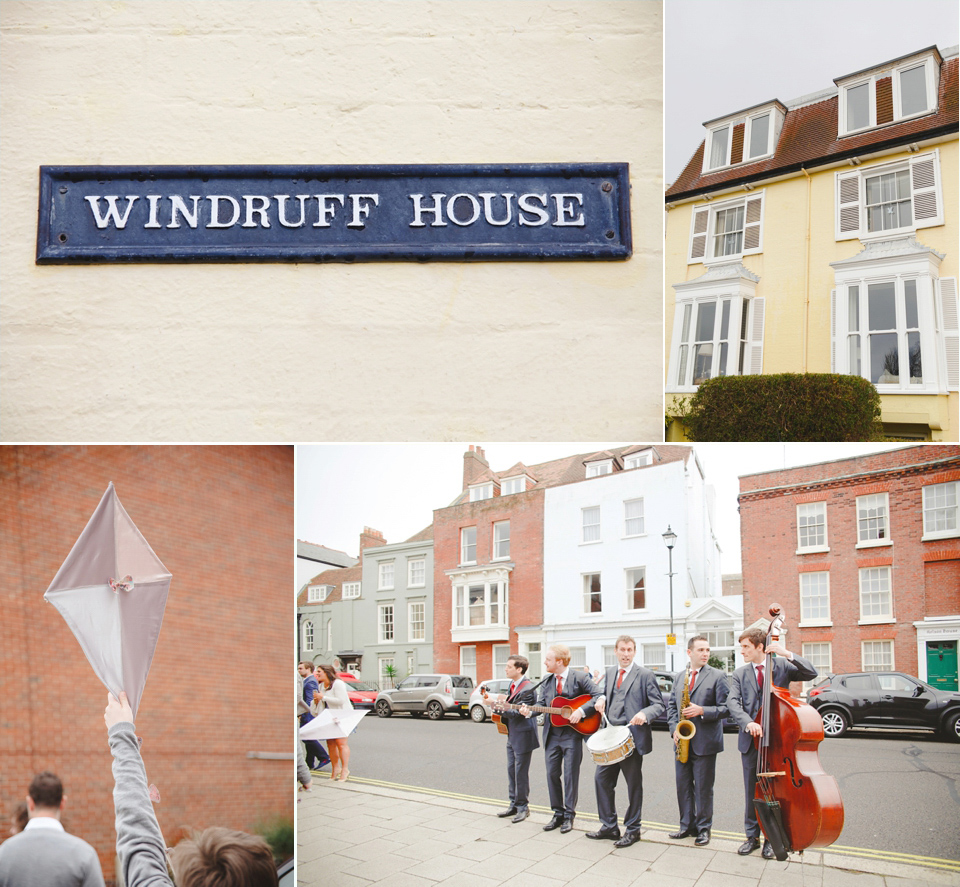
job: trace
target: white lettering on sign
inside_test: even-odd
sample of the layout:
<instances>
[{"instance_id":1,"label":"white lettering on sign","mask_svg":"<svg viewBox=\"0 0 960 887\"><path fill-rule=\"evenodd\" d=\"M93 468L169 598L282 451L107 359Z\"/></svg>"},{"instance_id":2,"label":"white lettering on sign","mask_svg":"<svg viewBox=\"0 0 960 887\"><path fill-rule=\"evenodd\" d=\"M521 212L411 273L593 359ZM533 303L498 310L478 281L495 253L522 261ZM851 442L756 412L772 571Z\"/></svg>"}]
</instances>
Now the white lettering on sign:
<instances>
[{"instance_id":1,"label":"white lettering on sign","mask_svg":"<svg viewBox=\"0 0 960 887\"><path fill-rule=\"evenodd\" d=\"M272 215L283 228L302 228L310 218L313 228L329 228L339 216L347 220L344 227L363 230L381 201L378 193L241 195L239 200L228 194L194 195L145 195L147 203L145 229L180 228L182 222L195 229L206 214L204 227L208 229L227 229L236 226L243 214L242 228L270 228ZM409 194L413 211L409 227L447 227L450 222L459 227L470 227L480 222L497 228L513 224L523 227L539 227L549 224L556 227L584 227L583 193L523 193L485 191L476 193L460 192L449 195L443 192ZM85 196L97 228L115 227L124 230L140 195L127 195L125 208L118 204L118 195ZM299 204L298 218L292 219L294 212L286 203L291 199ZM160 220L168 210L169 222L164 226Z\"/></svg>"}]
</instances>

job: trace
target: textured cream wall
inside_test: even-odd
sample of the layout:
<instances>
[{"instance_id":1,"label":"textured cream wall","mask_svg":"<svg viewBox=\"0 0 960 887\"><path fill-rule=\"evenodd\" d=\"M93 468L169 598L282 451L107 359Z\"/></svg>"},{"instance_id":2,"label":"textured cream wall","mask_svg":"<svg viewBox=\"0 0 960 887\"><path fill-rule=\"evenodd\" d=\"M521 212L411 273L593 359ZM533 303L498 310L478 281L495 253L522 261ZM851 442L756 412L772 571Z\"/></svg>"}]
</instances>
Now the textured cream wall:
<instances>
[{"instance_id":1,"label":"textured cream wall","mask_svg":"<svg viewBox=\"0 0 960 887\"><path fill-rule=\"evenodd\" d=\"M0 436L6 440L151 440L658 439L662 438L661 357L661 4L657 2L472 2L240 2L5 2L0 3L2 98L2 302L0 306ZM43 164L259 164L556 162L613 160L631 163L634 256L627 262L61 266L35 266L38 167Z\"/></svg>"}]
</instances>

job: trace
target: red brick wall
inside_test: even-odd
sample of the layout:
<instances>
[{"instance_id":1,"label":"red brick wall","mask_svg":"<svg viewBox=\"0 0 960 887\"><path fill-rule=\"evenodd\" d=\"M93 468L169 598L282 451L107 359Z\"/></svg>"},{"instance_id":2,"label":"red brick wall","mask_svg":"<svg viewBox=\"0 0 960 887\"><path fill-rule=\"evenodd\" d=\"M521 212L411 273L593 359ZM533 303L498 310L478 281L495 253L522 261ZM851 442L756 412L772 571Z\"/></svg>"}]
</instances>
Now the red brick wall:
<instances>
[{"instance_id":1,"label":"red brick wall","mask_svg":"<svg viewBox=\"0 0 960 887\"><path fill-rule=\"evenodd\" d=\"M434 510L434 668L439 672L459 672L459 644L451 642L452 610L451 579L444 572L458 567L460 559L460 528L477 526L477 564L491 563L493 547L493 522L510 520L510 561L515 565L509 579L510 651L518 650L515 626L541 625L543 616L543 524L544 490L533 490ZM481 681L493 675L493 642L477 642L477 676Z\"/></svg>"},{"instance_id":2,"label":"red brick wall","mask_svg":"<svg viewBox=\"0 0 960 887\"><path fill-rule=\"evenodd\" d=\"M0 447L0 804L5 818L0 838L7 837L7 816L26 791L33 773L49 768L61 775L68 798L64 826L96 847L108 883L115 874L111 760L102 717L107 695L61 616L42 596L112 480L127 512L173 576L160 637L136 722L149 780L157 784L163 800L155 809L168 844L175 843L184 827L204 828L216 824L251 831L258 818L281 814L293 819L292 761L248 759L247 752L292 752L293 627L289 592L293 566L293 449L288 447Z\"/></svg>"},{"instance_id":3,"label":"red brick wall","mask_svg":"<svg viewBox=\"0 0 960 887\"><path fill-rule=\"evenodd\" d=\"M960 479L960 446L929 446L750 476L741 477L740 513L745 625L766 614L770 603L777 600L783 607L789 629L788 646L799 653L802 643L831 642L833 672L861 671L861 641L893 638L895 669L918 674L916 630L912 623L930 616L960 613L960 538L921 543L923 532L921 486ZM860 626L859 569L879 565L892 566L893 623ZM877 492L888 492L891 546L857 549L856 497ZM829 570L831 627L795 628L800 621L799 573L818 570ZM814 501L827 502L827 553L797 555L796 505Z\"/></svg>"}]
</instances>

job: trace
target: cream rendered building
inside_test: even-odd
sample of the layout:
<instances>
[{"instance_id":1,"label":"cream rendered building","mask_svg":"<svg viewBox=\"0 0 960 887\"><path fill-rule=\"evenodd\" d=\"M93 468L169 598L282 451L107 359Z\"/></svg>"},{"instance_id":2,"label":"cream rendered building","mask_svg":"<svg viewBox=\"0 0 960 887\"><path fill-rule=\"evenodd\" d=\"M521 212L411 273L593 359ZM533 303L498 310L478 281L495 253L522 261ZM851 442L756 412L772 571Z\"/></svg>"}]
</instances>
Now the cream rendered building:
<instances>
[{"instance_id":1,"label":"cream rendered building","mask_svg":"<svg viewBox=\"0 0 960 887\"><path fill-rule=\"evenodd\" d=\"M958 441L958 177L957 47L941 52L931 47L835 79L836 88L785 104L774 100L706 122L706 138L680 177L667 189L665 379L667 414L703 380L720 375L797 372L857 374L872 380L881 395L882 419L887 435L922 440ZM682 423L671 422L668 439L683 439Z\"/></svg>"}]
</instances>

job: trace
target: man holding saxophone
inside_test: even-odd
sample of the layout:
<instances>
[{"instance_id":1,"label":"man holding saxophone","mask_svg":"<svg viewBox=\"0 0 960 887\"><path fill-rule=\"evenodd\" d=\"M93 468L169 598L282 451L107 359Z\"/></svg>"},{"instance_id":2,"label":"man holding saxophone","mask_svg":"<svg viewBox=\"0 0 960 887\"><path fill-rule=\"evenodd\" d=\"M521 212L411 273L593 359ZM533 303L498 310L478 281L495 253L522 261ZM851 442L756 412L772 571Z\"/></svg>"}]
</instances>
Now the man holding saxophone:
<instances>
[{"instance_id":1,"label":"man holding saxophone","mask_svg":"<svg viewBox=\"0 0 960 887\"><path fill-rule=\"evenodd\" d=\"M697 847L709 844L713 812L713 798L717 753L723 750L723 721L727 714L728 683L725 673L709 665L710 647L706 637L696 636L688 640L687 653L690 661L687 669L675 676L673 689L668 698L667 710L668 722L676 747L675 769L680 820L680 830L668 836L674 840L694 836Z\"/></svg>"}]
</instances>

